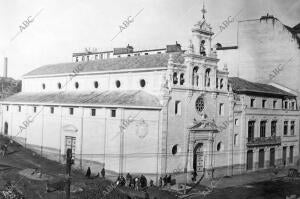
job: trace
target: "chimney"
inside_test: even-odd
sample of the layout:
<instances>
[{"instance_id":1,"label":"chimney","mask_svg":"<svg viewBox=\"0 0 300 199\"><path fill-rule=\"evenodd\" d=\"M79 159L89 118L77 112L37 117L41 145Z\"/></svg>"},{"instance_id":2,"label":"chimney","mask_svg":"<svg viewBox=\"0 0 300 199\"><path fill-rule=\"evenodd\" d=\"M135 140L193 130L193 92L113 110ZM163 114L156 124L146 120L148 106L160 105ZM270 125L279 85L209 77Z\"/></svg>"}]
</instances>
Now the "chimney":
<instances>
[{"instance_id":1,"label":"chimney","mask_svg":"<svg viewBox=\"0 0 300 199\"><path fill-rule=\"evenodd\" d=\"M4 57L4 61L3 72L3 77L7 78L5 77L7 77L7 72L8 58L6 57Z\"/></svg>"}]
</instances>

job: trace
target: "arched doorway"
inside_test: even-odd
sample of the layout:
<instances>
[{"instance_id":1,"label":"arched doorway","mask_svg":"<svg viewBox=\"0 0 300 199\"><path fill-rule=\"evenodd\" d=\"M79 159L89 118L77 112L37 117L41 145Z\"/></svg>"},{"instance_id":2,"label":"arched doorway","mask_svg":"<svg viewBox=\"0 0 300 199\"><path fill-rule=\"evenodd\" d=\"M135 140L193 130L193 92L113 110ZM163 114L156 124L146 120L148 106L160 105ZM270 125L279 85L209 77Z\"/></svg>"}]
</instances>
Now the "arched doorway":
<instances>
[{"instance_id":1,"label":"arched doorway","mask_svg":"<svg viewBox=\"0 0 300 199\"><path fill-rule=\"evenodd\" d=\"M6 121L4 124L4 135L8 135L8 123Z\"/></svg>"},{"instance_id":2,"label":"arched doorway","mask_svg":"<svg viewBox=\"0 0 300 199\"><path fill-rule=\"evenodd\" d=\"M203 149L203 145L202 143L198 143L195 147L193 153L193 170L198 173L201 172L203 172L204 168L204 158Z\"/></svg>"}]
</instances>

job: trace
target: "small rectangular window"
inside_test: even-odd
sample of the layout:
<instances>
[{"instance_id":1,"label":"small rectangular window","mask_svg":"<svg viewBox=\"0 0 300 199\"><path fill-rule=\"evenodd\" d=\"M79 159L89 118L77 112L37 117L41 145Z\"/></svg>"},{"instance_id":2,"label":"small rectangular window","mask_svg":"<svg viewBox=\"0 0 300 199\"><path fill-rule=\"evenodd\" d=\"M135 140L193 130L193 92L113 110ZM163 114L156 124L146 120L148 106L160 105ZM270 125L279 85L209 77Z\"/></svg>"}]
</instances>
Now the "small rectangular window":
<instances>
[{"instance_id":1,"label":"small rectangular window","mask_svg":"<svg viewBox=\"0 0 300 199\"><path fill-rule=\"evenodd\" d=\"M113 109L111 111L111 117L116 117L116 111L117 110Z\"/></svg>"},{"instance_id":2,"label":"small rectangular window","mask_svg":"<svg viewBox=\"0 0 300 199\"><path fill-rule=\"evenodd\" d=\"M18 111L21 112L21 106L18 106Z\"/></svg>"},{"instance_id":3,"label":"small rectangular window","mask_svg":"<svg viewBox=\"0 0 300 199\"><path fill-rule=\"evenodd\" d=\"M7 105L6 107L6 111L9 111L9 106Z\"/></svg>"},{"instance_id":4,"label":"small rectangular window","mask_svg":"<svg viewBox=\"0 0 300 199\"><path fill-rule=\"evenodd\" d=\"M254 107L254 105L255 99L251 99L250 103L250 107Z\"/></svg>"},{"instance_id":5,"label":"small rectangular window","mask_svg":"<svg viewBox=\"0 0 300 199\"><path fill-rule=\"evenodd\" d=\"M262 108L265 108L266 106L266 100L262 100Z\"/></svg>"},{"instance_id":6,"label":"small rectangular window","mask_svg":"<svg viewBox=\"0 0 300 199\"><path fill-rule=\"evenodd\" d=\"M143 54L146 55L148 55L148 53Z\"/></svg>"},{"instance_id":7,"label":"small rectangular window","mask_svg":"<svg viewBox=\"0 0 300 199\"><path fill-rule=\"evenodd\" d=\"M74 108L69 108L69 114L72 115L74 114Z\"/></svg>"},{"instance_id":8,"label":"small rectangular window","mask_svg":"<svg viewBox=\"0 0 300 199\"><path fill-rule=\"evenodd\" d=\"M91 109L91 116L95 116L96 114L96 109Z\"/></svg>"},{"instance_id":9,"label":"small rectangular window","mask_svg":"<svg viewBox=\"0 0 300 199\"><path fill-rule=\"evenodd\" d=\"M175 115L181 115L181 102L179 101L175 101Z\"/></svg>"},{"instance_id":10,"label":"small rectangular window","mask_svg":"<svg viewBox=\"0 0 300 199\"><path fill-rule=\"evenodd\" d=\"M50 107L50 111L52 115L54 112L54 107Z\"/></svg>"},{"instance_id":11,"label":"small rectangular window","mask_svg":"<svg viewBox=\"0 0 300 199\"><path fill-rule=\"evenodd\" d=\"M276 108L277 101L275 99L273 102L273 109L277 109Z\"/></svg>"},{"instance_id":12,"label":"small rectangular window","mask_svg":"<svg viewBox=\"0 0 300 199\"><path fill-rule=\"evenodd\" d=\"M76 58L76 62L78 62L79 61L77 56Z\"/></svg>"},{"instance_id":13,"label":"small rectangular window","mask_svg":"<svg viewBox=\"0 0 300 199\"><path fill-rule=\"evenodd\" d=\"M288 133L288 121L284 121L284 135L287 135Z\"/></svg>"},{"instance_id":14,"label":"small rectangular window","mask_svg":"<svg viewBox=\"0 0 300 199\"><path fill-rule=\"evenodd\" d=\"M291 121L290 132L291 135L294 135L295 123L295 121Z\"/></svg>"},{"instance_id":15,"label":"small rectangular window","mask_svg":"<svg viewBox=\"0 0 300 199\"><path fill-rule=\"evenodd\" d=\"M235 134L234 137L234 146L238 145L237 144L238 138L238 134Z\"/></svg>"},{"instance_id":16,"label":"small rectangular window","mask_svg":"<svg viewBox=\"0 0 300 199\"><path fill-rule=\"evenodd\" d=\"M235 121L235 125L238 126L239 126L239 120L237 119L233 120Z\"/></svg>"},{"instance_id":17,"label":"small rectangular window","mask_svg":"<svg viewBox=\"0 0 300 199\"><path fill-rule=\"evenodd\" d=\"M224 115L224 105L225 104L221 103L219 105L219 115Z\"/></svg>"},{"instance_id":18,"label":"small rectangular window","mask_svg":"<svg viewBox=\"0 0 300 199\"><path fill-rule=\"evenodd\" d=\"M157 54L161 54L161 52L157 52Z\"/></svg>"},{"instance_id":19,"label":"small rectangular window","mask_svg":"<svg viewBox=\"0 0 300 199\"><path fill-rule=\"evenodd\" d=\"M36 107L34 105L33 110L34 114L36 111Z\"/></svg>"}]
</instances>

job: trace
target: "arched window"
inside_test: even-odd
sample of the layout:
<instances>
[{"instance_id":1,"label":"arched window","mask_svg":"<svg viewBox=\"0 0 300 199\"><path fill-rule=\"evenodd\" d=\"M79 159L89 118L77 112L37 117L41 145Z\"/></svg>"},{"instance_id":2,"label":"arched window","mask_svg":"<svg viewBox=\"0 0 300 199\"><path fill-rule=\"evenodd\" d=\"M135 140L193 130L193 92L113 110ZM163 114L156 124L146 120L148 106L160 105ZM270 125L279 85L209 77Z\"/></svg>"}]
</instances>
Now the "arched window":
<instances>
[{"instance_id":1,"label":"arched window","mask_svg":"<svg viewBox=\"0 0 300 199\"><path fill-rule=\"evenodd\" d=\"M184 73L181 73L180 76L180 85L183 85L185 80L184 79Z\"/></svg>"},{"instance_id":2,"label":"arched window","mask_svg":"<svg viewBox=\"0 0 300 199\"><path fill-rule=\"evenodd\" d=\"M220 79L220 89L224 88L223 87L223 79Z\"/></svg>"},{"instance_id":3,"label":"arched window","mask_svg":"<svg viewBox=\"0 0 300 199\"><path fill-rule=\"evenodd\" d=\"M61 83L59 83L57 85L59 90L60 88L61 90Z\"/></svg>"},{"instance_id":4,"label":"arched window","mask_svg":"<svg viewBox=\"0 0 300 199\"><path fill-rule=\"evenodd\" d=\"M205 85L206 87L210 87L210 73L211 69L207 68L209 69L206 69L205 74Z\"/></svg>"},{"instance_id":5,"label":"arched window","mask_svg":"<svg viewBox=\"0 0 300 199\"><path fill-rule=\"evenodd\" d=\"M43 83L42 86L43 90L44 90L46 86L45 87L45 83Z\"/></svg>"},{"instance_id":6,"label":"arched window","mask_svg":"<svg viewBox=\"0 0 300 199\"><path fill-rule=\"evenodd\" d=\"M178 144L175 144L172 148L172 154L175 155L177 154L178 150Z\"/></svg>"},{"instance_id":7,"label":"arched window","mask_svg":"<svg viewBox=\"0 0 300 199\"><path fill-rule=\"evenodd\" d=\"M197 73L198 71L198 67L197 66L193 68L192 81L192 85L194 86L198 86L198 83L199 77Z\"/></svg>"},{"instance_id":8,"label":"arched window","mask_svg":"<svg viewBox=\"0 0 300 199\"><path fill-rule=\"evenodd\" d=\"M79 87L79 83L77 82L75 82L75 88L78 89Z\"/></svg>"},{"instance_id":9,"label":"arched window","mask_svg":"<svg viewBox=\"0 0 300 199\"><path fill-rule=\"evenodd\" d=\"M178 82L177 72L174 72L173 75L173 84L177 84Z\"/></svg>"},{"instance_id":10,"label":"arched window","mask_svg":"<svg viewBox=\"0 0 300 199\"><path fill-rule=\"evenodd\" d=\"M140 85L142 88L145 87L146 82L144 81L146 80L142 79L140 81Z\"/></svg>"},{"instance_id":11,"label":"arched window","mask_svg":"<svg viewBox=\"0 0 300 199\"><path fill-rule=\"evenodd\" d=\"M222 142L219 142L217 145L217 151L219 151L223 150L223 147Z\"/></svg>"},{"instance_id":12,"label":"arched window","mask_svg":"<svg viewBox=\"0 0 300 199\"><path fill-rule=\"evenodd\" d=\"M117 88L119 88L121 85L121 83L118 79L115 83Z\"/></svg>"},{"instance_id":13,"label":"arched window","mask_svg":"<svg viewBox=\"0 0 300 199\"><path fill-rule=\"evenodd\" d=\"M94 81L94 88L98 88L99 84L98 85L98 81Z\"/></svg>"}]
</instances>

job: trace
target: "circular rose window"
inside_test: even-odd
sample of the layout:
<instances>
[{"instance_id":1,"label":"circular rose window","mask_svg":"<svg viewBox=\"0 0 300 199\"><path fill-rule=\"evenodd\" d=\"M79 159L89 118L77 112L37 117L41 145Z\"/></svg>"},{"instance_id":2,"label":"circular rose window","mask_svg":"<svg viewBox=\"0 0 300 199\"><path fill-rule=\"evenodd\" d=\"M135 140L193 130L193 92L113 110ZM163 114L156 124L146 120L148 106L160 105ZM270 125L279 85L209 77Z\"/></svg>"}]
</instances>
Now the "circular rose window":
<instances>
[{"instance_id":1,"label":"circular rose window","mask_svg":"<svg viewBox=\"0 0 300 199\"><path fill-rule=\"evenodd\" d=\"M198 97L198 99L197 99L195 104L196 108L196 109L198 112L202 112L204 108L204 101L202 97Z\"/></svg>"}]
</instances>

